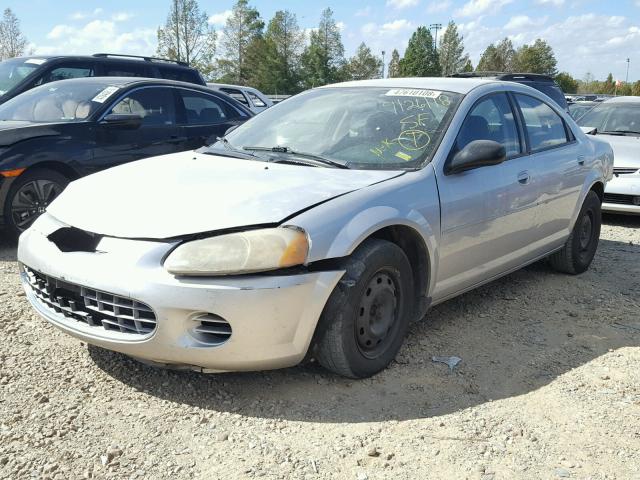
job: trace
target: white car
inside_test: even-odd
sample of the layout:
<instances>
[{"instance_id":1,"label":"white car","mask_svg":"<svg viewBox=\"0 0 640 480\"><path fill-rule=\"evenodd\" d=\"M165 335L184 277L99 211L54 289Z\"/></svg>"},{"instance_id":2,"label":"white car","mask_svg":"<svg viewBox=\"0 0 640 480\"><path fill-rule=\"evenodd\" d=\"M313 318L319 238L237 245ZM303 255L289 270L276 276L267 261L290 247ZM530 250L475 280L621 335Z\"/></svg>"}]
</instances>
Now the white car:
<instances>
[{"instance_id":1,"label":"white car","mask_svg":"<svg viewBox=\"0 0 640 480\"><path fill-rule=\"evenodd\" d=\"M257 89L245 86L216 83L207 83L208 87L222 92L230 96L255 113L258 113L272 106L273 102L265 95Z\"/></svg>"},{"instance_id":2,"label":"white car","mask_svg":"<svg viewBox=\"0 0 640 480\"><path fill-rule=\"evenodd\" d=\"M609 142L613 149L615 158L614 167L614 177L606 186L602 211L630 214L640 214L640 97L625 96L610 99L597 105L578 119L578 123L585 131L590 132Z\"/></svg>"}]
</instances>

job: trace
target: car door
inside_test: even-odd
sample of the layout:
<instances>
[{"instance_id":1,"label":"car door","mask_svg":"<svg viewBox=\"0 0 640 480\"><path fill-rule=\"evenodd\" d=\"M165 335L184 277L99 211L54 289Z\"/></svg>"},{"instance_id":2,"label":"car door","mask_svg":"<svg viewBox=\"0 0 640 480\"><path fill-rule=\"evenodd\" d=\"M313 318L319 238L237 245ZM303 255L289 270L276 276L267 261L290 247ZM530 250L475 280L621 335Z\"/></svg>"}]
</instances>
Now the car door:
<instances>
[{"instance_id":1,"label":"car door","mask_svg":"<svg viewBox=\"0 0 640 480\"><path fill-rule=\"evenodd\" d=\"M541 254L548 249L550 243L561 241L570 228L570 222L580 195L587 167L580 146L561 116L548 104L541 100L528 95L518 93L514 96L521 113L526 132L528 150L530 154L529 167L535 174L531 181L536 193L536 228L527 234L530 244L536 248L532 248L532 254ZM516 200L518 187L514 185L512 192L512 201Z\"/></svg>"},{"instance_id":2,"label":"car door","mask_svg":"<svg viewBox=\"0 0 640 480\"><path fill-rule=\"evenodd\" d=\"M482 167L454 174L446 174L446 165L436 171L441 204L441 241L436 298L447 297L503 272L516 245L512 241L513 224L508 216L509 208L507 194L514 181L507 164L523 156L523 144L512 106L506 94L501 92L490 94L478 100L470 110L461 127L448 160L474 140L492 140L502 144L507 152L507 160L503 164Z\"/></svg>"},{"instance_id":3,"label":"car door","mask_svg":"<svg viewBox=\"0 0 640 480\"><path fill-rule=\"evenodd\" d=\"M223 136L228 129L243 122L246 118L241 118L238 111L228 103L217 96L193 90L183 89L178 89L178 101L181 118L180 122L183 127L185 139L184 149L196 149L208 144L215 142L216 138Z\"/></svg>"},{"instance_id":4,"label":"car door","mask_svg":"<svg viewBox=\"0 0 640 480\"><path fill-rule=\"evenodd\" d=\"M172 153L180 150L185 138L182 127L177 124L176 113L176 104L173 89L168 87L150 86L134 89L118 97L106 111L104 115L113 114L134 114L142 117L142 124L137 128L125 127L100 123L97 129L96 151L94 157L97 168L105 168L143 158Z\"/></svg>"}]
</instances>

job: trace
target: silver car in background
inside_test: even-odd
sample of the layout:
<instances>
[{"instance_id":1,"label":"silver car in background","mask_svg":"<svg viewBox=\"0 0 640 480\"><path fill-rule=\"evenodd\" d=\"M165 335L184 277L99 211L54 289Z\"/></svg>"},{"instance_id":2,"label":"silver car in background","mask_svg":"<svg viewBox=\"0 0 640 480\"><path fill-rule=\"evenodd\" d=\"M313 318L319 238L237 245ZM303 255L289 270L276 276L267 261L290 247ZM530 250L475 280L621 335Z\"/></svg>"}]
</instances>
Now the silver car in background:
<instances>
[{"instance_id":1,"label":"silver car in background","mask_svg":"<svg viewBox=\"0 0 640 480\"><path fill-rule=\"evenodd\" d=\"M264 94L260 91L252 87L235 85L218 83L207 83L208 87L214 90L220 91L230 96L241 103L255 113L259 113L273 105L273 102Z\"/></svg>"},{"instance_id":2,"label":"silver car in background","mask_svg":"<svg viewBox=\"0 0 640 480\"><path fill-rule=\"evenodd\" d=\"M567 113L539 91L520 84L480 79L402 78L343 83L311 90L266 110L212 145L194 152L168 155L127 164L73 182L20 239L18 252L24 286L34 308L53 325L84 341L157 364L208 372L289 367L311 356L333 372L353 378L369 377L385 368L397 355L411 321L423 317L432 306L546 257L557 270L575 275L588 269L596 251L600 229L600 207L606 182L612 177L613 155L609 144L584 134Z\"/></svg>"},{"instance_id":3,"label":"silver car in background","mask_svg":"<svg viewBox=\"0 0 640 480\"><path fill-rule=\"evenodd\" d=\"M610 99L597 105L577 120L578 124L586 131L590 132L607 141L612 146L615 156L614 177L606 186L602 208L604 211L628 214L640 214L640 97L625 96Z\"/></svg>"}]
</instances>

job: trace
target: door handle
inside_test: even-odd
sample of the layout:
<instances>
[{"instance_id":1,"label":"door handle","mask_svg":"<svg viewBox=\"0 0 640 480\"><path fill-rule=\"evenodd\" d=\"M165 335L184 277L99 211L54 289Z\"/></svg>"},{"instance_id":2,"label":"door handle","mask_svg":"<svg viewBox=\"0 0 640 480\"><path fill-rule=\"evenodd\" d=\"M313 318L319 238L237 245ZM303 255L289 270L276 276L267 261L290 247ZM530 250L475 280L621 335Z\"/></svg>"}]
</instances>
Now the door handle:
<instances>
[{"instance_id":1,"label":"door handle","mask_svg":"<svg viewBox=\"0 0 640 480\"><path fill-rule=\"evenodd\" d=\"M583 155L579 155L577 158L578 164L582 166L585 164L585 156Z\"/></svg>"},{"instance_id":2,"label":"door handle","mask_svg":"<svg viewBox=\"0 0 640 480\"><path fill-rule=\"evenodd\" d=\"M523 171L519 173L518 174L517 179L520 184L524 185L528 184L530 180L530 176L528 171Z\"/></svg>"}]
</instances>

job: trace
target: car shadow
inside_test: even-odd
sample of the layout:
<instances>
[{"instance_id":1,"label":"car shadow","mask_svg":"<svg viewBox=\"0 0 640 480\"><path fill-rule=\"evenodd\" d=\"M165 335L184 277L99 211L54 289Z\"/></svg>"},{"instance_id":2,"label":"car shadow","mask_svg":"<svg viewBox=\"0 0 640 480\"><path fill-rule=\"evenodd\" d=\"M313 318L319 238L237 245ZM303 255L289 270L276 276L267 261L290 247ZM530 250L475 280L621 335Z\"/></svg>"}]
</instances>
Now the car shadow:
<instances>
[{"instance_id":1,"label":"car shadow","mask_svg":"<svg viewBox=\"0 0 640 480\"><path fill-rule=\"evenodd\" d=\"M610 351L640 344L640 322L638 318L640 282L640 246L603 239L591 269L582 275L570 276L556 273L543 261L433 308L424 320L413 325L403 348L391 367L368 380L350 380L328 373L313 363L271 372L210 374L165 370L143 365L125 356L91 346L88 351L98 367L126 385L168 401L198 407L206 411L236 413L245 416L319 422L370 422L413 419L443 415L487 402L522 395L545 386L560 376ZM463 360L452 371L444 364L432 362L432 356L455 355Z\"/></svg>"},{"instance_id":2,"label":"car shadow","mask_svg":"<svg viewBox=\"0 0 640 480\"><path fill-rule=\"evenodd\" d=\"M632 228L640 228L640 215L630 215L607 213L603 213L602 218L603 224L614 226L618 226Z\"/></svg>"}]
</instances>

